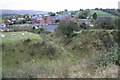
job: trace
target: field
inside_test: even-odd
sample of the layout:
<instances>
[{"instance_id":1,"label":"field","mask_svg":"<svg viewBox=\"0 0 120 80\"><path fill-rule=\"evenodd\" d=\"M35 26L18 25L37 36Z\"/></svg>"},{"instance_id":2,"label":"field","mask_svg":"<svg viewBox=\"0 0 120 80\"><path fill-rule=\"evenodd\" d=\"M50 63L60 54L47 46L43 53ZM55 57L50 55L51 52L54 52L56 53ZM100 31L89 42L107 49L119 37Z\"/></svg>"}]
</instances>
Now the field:
<instances>
[{"instance_id":1,"label":"field","mask_svg":"<svg viewBox=\"0 0 120 80\"><path fill-rule=\"evenodd\" d=\"M1 33L7 35L3 38L2 39L2 46L1 44L2 50L2 69L3 75L1 76L10 78L13 77L18 77L16 78L20 77L24 78L25 76L25 78L32 77L37 77L41 75L43 76L41 77L45 77L44 73L45 74L47 73L40 72L42 71L46 71L46 69L48 69L47 74L50 74L49 71L50 69L51 71L52 66L53 66L58 63L57 62L58 60L52 60L48 58L51 58L49 54L47 55L45 54L49 53L49 51L47 52L45 51L49 50L49 46L50 46L48 42L44 43L43 38L42 38L38 35L32 33L26 32L3 32L5 33ZM59 52L59 50L57 50L56 54L60 53ZM24 33L24 36L21 34ZM15 36L11 35L14 34L15 34ZM54 58L55 59L55 55ZM51 51L51 48L50 49Z\"/></svg>"},{"instance_id":2,"label":"field","mask_svg":"<svg viewBox=\"0 0 120 80\"><path fill-rule=\"evenodd\" d=\"M6 44L9 43L13 43L20 42L22 40L23 41L27 39L38 40L42 38L38 37L40 36L32 33L26 32L6 32L8 33L5 32L1 33L5 35L5 37L3 39L0 35L0 38L2 38L2 43ZM23 34L23 35L22 36L22 34Z\"/></svg>"},{"instance_id":3,"label":"field","mask_svg":"<svg viewBox=\"0 0 120 80\"><path fill-rule=\"evenodd\" d=\"M116 56L117 47L117 43L114 39L114 38L113 34L114 30L103 31L95 30L84 30L77 33L77 34L78 35L71 39L66 39L69 40L67 41L72 40L69 44L66 44L66 40L64 43L61 39L61 37L56 37L54 33L48 33L50 34L43 33L39 34L39 35L27 32L9 32L1 33L6 35L6 37L2 38L3 42L2 43L2 70L3 74L2 76L6 78L32 78L50 78L54 77L59 78L83 78L100 77L104 78L105 77L117 77L118 67L114 64L108 61L112 61L116 59L117 55ZM15 36L10 35L15 33ZM101 67L105 65L107 66L103 67ZM24 33L24 36L21 34ZM104 62L104 63L101 62L105 61ZM107 52L105 51L108 50Z\"/></svg>"},{"instance_id":4,"label":"field","mask_svg":"<svg viewBox=\"0 0 120 80\"><path fill-rule=\"evenodd\" d=\"M98 16L113 16L113 15L106 12L105 12L98 10L90 10L89 16L90 15L91 16L96 12Z\"/></svg>"},{"instance_id":5,"label":"field","mask_svg":"<svg viewBox=\"0 0 120 80\"><path fill-rule=\"evenodd\" d=\"M90 10L90 14L89 12L88 16L91 16L95 13L97 13L98 16L110 16L117 17L109 13L98 10ZM77 11L77 14L81 13L83 11Z\"/></svg>"}]
</instances>

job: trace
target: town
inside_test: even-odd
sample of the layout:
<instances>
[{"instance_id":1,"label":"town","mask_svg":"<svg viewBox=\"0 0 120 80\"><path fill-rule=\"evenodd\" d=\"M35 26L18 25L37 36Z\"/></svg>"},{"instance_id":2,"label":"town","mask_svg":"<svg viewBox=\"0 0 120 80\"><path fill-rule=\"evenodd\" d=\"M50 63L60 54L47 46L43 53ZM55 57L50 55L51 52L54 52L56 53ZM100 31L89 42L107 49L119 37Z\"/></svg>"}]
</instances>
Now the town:
<instances>
[{"instance_id":1,"label":"town","mask_svg":"<svg viewBox=\"0 0 120 80\"><path fill-rule=\"evenodd\" d=\"M76 21L78 20L83 23L85 23L89 26L93 26L93 24L87 19L91 19L92 17L93 16L86 17L88 18L80 19L76 17L78 17L77 15L77 11L76 13L74 12L69 12L66 10L64 11L53 13L51 12L39 14L30 15L28 14L20 15L16 15L9 18L5 18L7 19L3 20L3 24L2 22L0 29L1 27L1 31L3 31L7 29L7 26L13 25L18 26L30 26L30 25L38 27L44 27L42 26L47 27L51 26L56 27L58 25L59 21L64 20L76 20Z\"/></svg>"}]
</instances>

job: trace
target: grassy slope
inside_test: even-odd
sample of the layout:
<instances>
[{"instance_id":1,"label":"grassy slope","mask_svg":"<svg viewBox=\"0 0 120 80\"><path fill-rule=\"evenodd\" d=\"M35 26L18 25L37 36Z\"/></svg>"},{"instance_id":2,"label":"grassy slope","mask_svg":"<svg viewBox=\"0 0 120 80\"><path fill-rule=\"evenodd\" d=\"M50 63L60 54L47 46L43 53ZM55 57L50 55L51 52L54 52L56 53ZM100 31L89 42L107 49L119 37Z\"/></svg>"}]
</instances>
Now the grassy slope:
<instances>
[{"instance_id":1,"label":"grassy slope","mask_svg":"<svg viewBox=\"0 0 120 80\"><path fill-rule=\"evenodd\" d=\"M41 78L46 77L88 77L102 77L102 76L98 74L98 70L104 71L105 70L109 69L107 74L104 74L103 77L107 77L105 76L111 77L112 74L114 78L116 75L117 68L116 66L112 64L108 66L109 67L104 69L100 68L97 70L92 68L96 67L94 66L93 65L91 69L90 66L90 65L94 63L90 63L96 61L96 59L94 55L98 55L96 54L101 50L97 50L97 47L92 44L96 43L98 46L98 44L102 44L104 42L101 42L100 38L97 39L97 34L103 34L99 32L101 31L95 30L87 31L86 29L86 31L82 31L78 33L78 35L73 38L71 43L67 45L64 45L64 44L60 39L53 36L50 35L52 34L45 35L47 34L40 34L40 37L38 37L38 35L27 33L27 37L29 36L31 37L31 41L27 43L24 43L24 40L26 40L26 35L25 37L21 36L21 32L18 33L20 34L14 33L22 37L18 39L16 41L17 35L14 41L18 42L14 44L11 40L9 36L9 38L5 38L9 41L8 42L4 40L5 46L3 47L3 51L2 55L3 59L3 77L37 77ZM47 46L49 45L52 45L56 50L55 54L62 54L58 57L54 56L50 57L51 56L46 54ZM114 45L115 46L116 45L114 41L113 42L113 37L110 33L114 31L112 30L108 30L107 32L111 35L110 40L111 38ZM115 72L110 74L109 75L109 70L113 69L114 67ZM74 50L71 49L75 46L73 45L77 45L77 48ZM45 44L43 45L40 44L43 42L44 39ZM101 51L101 53L104 53L104 51ZM47 55L43 55L41 54L43 53ZM7 34L12 34L10 33L4 33ZM39 45L34 45L36 43ZM35 55L30 55L33 53ZM93 57L93 61L91 60ZM32 37L35 36L37 37ZM99 54L98 57L99 59Z\"/></svg>"},{"instance_id":2,"label":"grassy slope","mask_svg":"<svg viewBox=\"0 0 120 80\"><path fill-rule=\"evenodd\" d=\"M24 36L20 35L24 32L9 32L7 33L1 33L7 35L6 37L2 39L4 45L2 49L2 65L3 77L29 77L34 76L32 77L37 77L41 75L43 76L41 77L45 77L44 73L45 74L46 74L48 77L52 69L53 71L54 69L54 65L59 66L58 61L59 63L59 57L56 61L56 56L53 55L53 60L50 54L49 57L46 51L47 51L49 45L52 45L56 50L57 51L56 54L59 54L61 52L60 49L56 48L52 43L45 41L47 42L43 43L45 40L44 35L42 36L41 34L41 37L35 34L27 33L26 32ZM29 42L24 42L29 38L31 41ZM11 36L11 34L16 34L15 36ZM43 72L41 71L46 71L45 73ZM62 60L61 62L63 62ZM56 66L55 68L57 68ZM44 41L43 40L44 38Z\"/></svg>"},{"instance_id":3,"label":"grassy slope","mask_svg":"<svg viewBox=\"0 0 120 80\"><path fill-rule=\"evenodd\" d=\"M116 76L117 76L118 67L112 63L116 60L118 56L117 55L117 51L118 47L117 43L114 39L115 36L117 36L117 35L113 35L111 34L115 31L113 30L105 30L107 31L101 30L84 30L77 33L78 35L71 39L71 37L69 40L72 40L69 44L65 44L65 42L61 39L60 38L57 40L55 41L61 40L57 43L61 43L58 45L63 45L65 50L69 51L70 55L68 56L73 56L72 58L76 57L75 58L74 63L76 65L73 65L70 67L71 71L69 75L71 75L71 77L105 77L109 76L110 77L111 75L115 77ZM108 64L107 68L102 69L102 66L106 66L104 65ZM110 69L113 70L113 73L110 72ZM99 70L100 68L101 72ZM106 71L107 69L109 71ZM68 39L66 40L67 41L68 41ZM102 72L104 72L105 70L105 73ZM102 74L104 75L101 75ZM86 75L88 76L85 76Z\"/></svg>"},{"instance_id":4,"label":"grassy slope","mask_svg":"<svg viewBox=\"0 0 120 80\"><path fill-rule=\"evenodd\" d=\"M31 60L30 55L29 49L33 49L33 47L29 45L31 47L29 48L27 43L22 43L29 38L31 40L31 44L33 42L40 42L42 40L39 36L39 35L34 34L26 32L6 32L8 33L4 32L6 33L1 33L6 35L5 38L2 38L2 44L4 44L4 46L2 48L2 62L3 72L5 68L6 69L10 69L11 67L14 68L13 66L16 66L17 68L20 64L21 65L23 64L24 66L24 62L26 63L30 61ZM24 37L23 35L22 37L22 33L25 33ZM15 36L10 35L12 34L15 34ZM18 64L18 66L16 64L17 62ZM27 53L29 54L26 54Z\"/></svg>"},{"instance_id":5,"label":"grassy slope","mask_svg":"<svg viewBox=\"0 0 120 80\"><path fill-rule=\"evenodd\" d=\"M39 37L40 36L32 33L24 32L6 32L8 33L4 32L2 34L6 35L5 38L4 37L3 39L0 35L0 39L1 37L2 39L2 43L6 44L16 42L20 42L22 40L29 39L27 38L34 40L42 39ZM11 35L14 34L15 34L15 36ZM21 34L24 33L24 35Z\"/></svg>"},{"instance_id":6,"label":"grassy slope","mask_svg":"<svg viewBox=\"0 0 120 80\"><path fill-rule=\"evenodd\" d=\"M101 11L97 10L91 10L89 14L91 16L96 12L98 16L113 16L113 15L106 12Z\"/></svg>"}]
</instances>

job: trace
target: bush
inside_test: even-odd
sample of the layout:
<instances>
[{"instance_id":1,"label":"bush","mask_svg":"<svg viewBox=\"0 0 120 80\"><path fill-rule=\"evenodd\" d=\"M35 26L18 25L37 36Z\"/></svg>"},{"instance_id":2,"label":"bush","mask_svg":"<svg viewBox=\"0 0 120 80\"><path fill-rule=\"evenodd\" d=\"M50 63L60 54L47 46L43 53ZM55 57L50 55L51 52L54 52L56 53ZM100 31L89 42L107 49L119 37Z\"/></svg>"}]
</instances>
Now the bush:
<instances>
[{"instance_id":1,"label":"bush","mask_svg":"<svg viewBox=\"0 0 120 80\"><path fill-rule=\"evenodd\" d=\"M119 40L118 39L118 35L119 37L118 33L120 33L119 31L113 31L111 34L113 35L113 39L117 44Z\"/></svg>"},{"instance_id":2,"label":"bush","mask_svg":"<svg viewBox=\"0 0 120 80\"><path fill-rule=\"evenodd\" d=\"M24 43L28 43L32 40L28 38L29 39L24 40Z\"/></svg>"},{"instance_id":3,"label":"bush","mask_svg":"<svg viewBox=\"0 0 120 80\"><path fill-rule=\"evenodd\" d=\"M45 50L47 55L55 55L56 50L55 49L52 45L48 45L46 49Z\"/></svg>"},{"instance_id":4,"label":"bush","mask_svg":"<svg viewBox=\"0 0 120 80\"><path fill-rule=\"evenodd\" d=\"M95 24L96 20L92 18L91 17L90 22L93 24Z\"/></svg>"},{"instance_id":5,"label":"bush","mask_svg":"<svg viewBox=\"0 0 120 80\"><path fill-rule=\"evenodd\" d=\"M77 25L74 21L68 20L64 20L62 21L61 21L55 31L56 35L58 36L71 37L73 37L71 36L75 33L72 31L77 31L79 29Z\"/></svg>"},{"instance_id":6,"label":"bush","mask_svg":"<svg viewBox=\"0 0 120 80\"><path fill-rule=\"evenodd\" d=\"M91 10L87 10L83 11L78 14L78 18L82 19L86 19L90 11Z\"/></svg>"},{"instance_id":7,"label":"bush","mask_svg":"<svg viewBox=\"0 0 120 80\"><path fill-rule=\"evenodd\" d=\"M38 34L42 33L40 32L45 32L45 29L43 28L34 29L36 28L34 26L32 32Z\"/></svg>"},{"instance_id":8,"label":"bush","mask_svg":"<svg viewBox=\"0 0 120 80\"><path fill-rule=\"evenodd\" d=\"M80 26L81 29L86 29L87 27L88 26L84 23L80 24Z\"/></svg>"},{"instance_id":9,"label":"bush","mask_svg":"<svg viewBox=\"0 0 120 80\"><path fill-rule=\"evenodd\" d=\"M32 27L30 26L11 26L10 28L11 30L16 32L17 31L27 31L31 32L32 31Z\"/></svg>"},{"instance_id":10,"label":"bush","mask_svg":"<svg viewBox=\"0 0 120 80\"><path fill-rule=\"evenodd\" d=\"M113 19L110 17L99 17L96 21L95 26L96 28L103 29L115 29L115 24L114 26Z\"/></svg>"},{"instance_id":11,"label":"bush","mask_svg":"<svg viewBox=\"0 0 120 80\"><path fill-rule=\"evenodd\" d=\"M113 21L115 25L116 29L120 29L119 27L120 25L120 18L118 17L113 20Z\"/></svg>"}]
</instances>

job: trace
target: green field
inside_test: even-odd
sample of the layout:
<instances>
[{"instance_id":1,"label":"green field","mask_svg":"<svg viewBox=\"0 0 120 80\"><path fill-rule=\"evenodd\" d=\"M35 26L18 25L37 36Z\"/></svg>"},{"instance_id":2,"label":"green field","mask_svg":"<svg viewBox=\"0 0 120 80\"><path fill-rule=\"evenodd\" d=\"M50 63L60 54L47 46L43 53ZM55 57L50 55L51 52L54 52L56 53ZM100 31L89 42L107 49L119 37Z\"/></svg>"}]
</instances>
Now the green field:
<instances>
[{"instance_id":1,"label":"green field","mask_svg":"<svg viewBox=\"0 0 120 80\"><path fill-rule=\"evenodd\" d=\"M56 50L57 52L54 53L58 54L60 53L59 49L57 49L56 48L53 44L47 42L47 40L44 44L45 39L43 37L45 36L40 37L39 35L33 33L25 32L3 32L5 33L1 33L7 35L3 38L2 39L2 69L3 75L1 76L9 78L13 77L13 76L18 78L19 77L25 78L32 77L30 76L36 77L40 75L42 75L42 77L46 77L43 75L46 74L46 73L40 71L46 71L48 75L49 77L50 73L50 70L53 70L53 66L58 64L59 59L56 60L57 57L53 56L50 57L49 52L50 54L49 47L49 46L53 45L53 48L50 48L50 50L54 50L52 49L55 48ZM22 33L26 33L25 34L23 37ZM12 34L15 34L15 36L10 35ZM48 58L53 58L53 60L52 60ZM27 40L30 39L30 41ZM48 69L47 71L45 70ZM1 49L1 45L0 47Z\"/></svg>"},{"instance_id":2,"label":"green field","mask_svg":"<svg viewBox=\"0 0 120 80\"><path fill-rule=\"evenodd\" d=\"M113 16L113 15L106 12L105 12L98 10L90 10L89 16L91 16L95 13L97 13L98 16Z\"/></svg>"},{"instance_id":3,"label":"green field","mask_svg":"<svg viewBox=\"0 0 120 80\"><path fill-rule=\"evenodd\" d=\"M40 40L41 39L40 36L32 33L26 32L4 32L0 34L4 34L5 36L3 39L0 35L0 39L2 39L2 43L6 44L7 43L13 43L20 42L22 40L23 41L27 39L36 40ZM14 35L11 34L16 34ZM22 35L23 34L25 35Z\"/></svg>"},{"instance_id":4,"label":"green field","mask_svg":"<svg viewBox=\"0 0 120 80\"><path fill-rule=\"evenodd\" d=\"M90 10L90 14L89 12L88 16L91 16L95 13L97 13L98 16L114 16L115 18L115 16L109 13L98 10ZM81 13L83 11L77 11L77 14Z\"/></svg>"}]
</instances>

